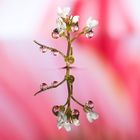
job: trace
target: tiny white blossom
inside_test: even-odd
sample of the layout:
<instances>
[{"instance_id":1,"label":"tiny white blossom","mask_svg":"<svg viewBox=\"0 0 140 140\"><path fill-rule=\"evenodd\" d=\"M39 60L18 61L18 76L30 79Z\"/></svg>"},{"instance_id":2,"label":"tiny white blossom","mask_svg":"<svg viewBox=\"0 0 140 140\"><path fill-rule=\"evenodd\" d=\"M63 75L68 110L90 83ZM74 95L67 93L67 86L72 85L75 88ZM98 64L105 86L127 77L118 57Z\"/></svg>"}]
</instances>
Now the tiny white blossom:
<instances>
[{"instance_id":1,"label":"tiny white blossom","mask_svg":"<svg viewBox=\"0 0 140 140\"><path fill-rule=\"evenodd\" d=\"M59 17L56 21L56 23L59 34L62 34L66 29L66 23L60 18Z\"/></svg>"},{"instance_id":2,"label":"tiny white blossom","mask_svg":"<svg viewBox=\"0 0 140 140\"><path fill-rule=\"evenodd\" d=\"M79 16L73 16L72 21L72 23L77 23L79 20Z\"/></svg>"},{"instance_id":3,"label":"tiny white blossom","mask_svg":"<svg viewBox=\"0 0 140 140\"><path fill-rule=\"evenodd\" d=\"M60 128L64 127L66 131L71 131L71 127L69 122L67 121L67 117L64 112L60 111L58 114L57 125L58 129L62 129Z\"/></svg>"},{"instance_id":4,"label":"tiny white blossom","mask_svg":"<svg viewBox=\"0 0 140 140\"><path fill-rule=\"evenodd\" d=\"M80 125L80 121L77 119L73 119L73 123L75 126L79 126Z\"/></svg>"},{"instance_id":5,"label":"tiny white blossom","mask_svg":"<svg viewBox=\"0 0 140 140\"><path fill-rule=\"evenodd\" d=\"M66 121L67 121L67 117L64 113L64 112L59 111L61 112L58 113L57 124L58 129L61 129Z\"/></svg>"},{"instance_id":6,"label":"tiny white blossom","mask_svg":"<svg viewBox=\"0 0 140 140\"><path fill-rule=\"evenodd\" d=\"M64 127L66 131L71 131L71 126L69 122L64 122Z\"/></svg>"},{"instance_id":7,"label":"tiny white blossom","mask_svg":"<svg viewBox=\"0 0 140 140\"><path fill-rule=\"evenodd\" d=\"M57 12L58 16L62 17L63 18L67 18L65 17L69 16L70 12L71 9L68 7L66 7L62 9L59 7L58 6Z\"/></svg>"},{"instance_id":8,"label":"tiny white blossom","mask_svg":"<svg viewBox=\"0 0 140 140\"><path fill-rule=\"evenodd\" d=\"M86 116L89 122L91 123L95 120L99 118L99 117L98 113L95 112L91 110L92 111L88 111L86 114Z\"/></svg>"},{"instance_id":9,"label":"tiny white blossom","mask_svg":"<svg viewBox=\"0 0 140 140\"><path fill-rule=\"evenodd\" d=\"M86 23L86 28L87 26L88 30L91 30L98 25L98 21L94 19L91 18L93 17L89 17Z\"/></svg>"}]
</instances>

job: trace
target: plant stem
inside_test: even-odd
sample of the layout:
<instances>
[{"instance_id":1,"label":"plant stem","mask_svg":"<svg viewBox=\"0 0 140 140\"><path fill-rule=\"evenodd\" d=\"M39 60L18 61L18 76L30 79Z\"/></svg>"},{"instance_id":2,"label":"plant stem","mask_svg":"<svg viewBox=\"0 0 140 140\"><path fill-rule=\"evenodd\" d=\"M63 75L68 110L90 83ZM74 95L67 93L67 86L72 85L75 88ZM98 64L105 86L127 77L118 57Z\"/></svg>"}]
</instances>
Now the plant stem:
<instances>
[{"instance_id":1,"label":"plant stem","mask_svg":"<svg viewBox=\"0 0 140 140\"><path fill-rule=\"evenodd\" d=\"M81 32L75 36L75 37L71 39L71 43L72 42L84 33L84 31Z\"/></svg>"},{"instance_id":2,"label":"plant stem","mask_svg":"<svg viewBox=\"0 0 140 140\"><path fill-rule=\"evenodd\" d=\"M71 44L70 38L70 34L71 33L67 32L67 41L68 45L67 52L67 57L69 57L70 56Z\"/></svg>"},{"instance_id":3,"label":"plant stem","mask_svg":"<svg viewBox=\"0 0 140 140\"><path fill-rule=\"evenodd\" d=\"M78 101L72 96L71 97L73 100L74 101L81 106L83 107L85 106Z\"/></svg>"},{"instance_id":4,"label":"plant stem","mask_svg":"<svg viewBox=\"0 0 140 140\"><path fill-rule=\"evenodd\" d=\"M65 82L66 81L65 77L62 81L55 85L50 86L45 89L41 90L40 90L33 95L35 96L40 93L46 90L58 87L59 86Z\"/></svg>"}]
</instances>

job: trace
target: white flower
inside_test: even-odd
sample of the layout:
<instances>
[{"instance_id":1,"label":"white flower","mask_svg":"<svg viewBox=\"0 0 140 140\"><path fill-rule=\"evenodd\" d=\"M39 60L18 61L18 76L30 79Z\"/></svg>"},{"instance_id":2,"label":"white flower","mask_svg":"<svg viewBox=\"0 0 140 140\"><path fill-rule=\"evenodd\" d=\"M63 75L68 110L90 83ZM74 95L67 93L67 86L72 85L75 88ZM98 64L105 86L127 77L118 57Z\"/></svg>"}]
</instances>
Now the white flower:
<instances>
[{"instance_id":1,"label":"white flower","mask_svg":"<svg viewBox=\"0 0 140 140\"><path fill-rule=\"evenodd\" d=\"M91 18L93 17L89 17L86 23L86 28L87 26L88 30L91 30L98 25L98 21L93 19Z\"/></svg>"},{"instance_id":2,"label":"white flower","mask_svg":"<svg viewBox=\"0 0 140 140\"><path fill-rule=\"evenodd\" d=\"M76 24L79 20L79 16L73 16L72 19L72 23Z\"/></svg>"},{"instance_id":3,"label":"white flower","mask_svg":"<svg viewBox=\"0 0 140 140\"><path fill-rule=\"evenodd\" d=\"M69 16L70 12L71 9L68 7L66 7L62 9L59 7L58 6L57 12L58 16L62 17L63 18L67 18L65 17Z\"/></svg>"},{"instance_id":4,"label":"white flower","mask_svg":"<svg viewBox=\"0 0 140 140\"><path fill-rule=\"evenodd\" d=\"M60 18L58 18L56 22L57 27L59 34L62 34L66 29L66 23Z\"/></svg>"},{"instance_id":5,"label":"white flower","mask_svg":"<svg viewBox=\"0 0 140 140\"><path fill-rule=\"evenodd\" d=\"M71 127L69 122L67 120L67 116L64 114L65 113L60 111L58 114L57 125L58 129L62 129L60 128L64 127L66 131L71 131Z\"/></svg>"},{"instance_id":6,"label":"white flower","mask_svg":"<svg viewBox=\"0 0 140 140\"><path fill-rule=\"evenodd\" d=\"M67 116L64 114L65 113L60 111L58 114L57 125L58 129L61 129L62 128L64 123L67 119Z\"/></svg>"},{"instance_id":7,"label":"white flower","mask_svg":"<svg viewBox=\"0 0 140 140\"><path fill-rule=\"evenodd\" d=\"M77 119L73 119L73 123L75 126L79 126L80 125L80 121Z\"/></svg>"},{"instance_id":8,"label":"white flower","mask_svg":"<svg viewBox=\"0 0 140 140\"><path fill-rule=\"evenodd\" d=\"M95 112L91 110L87 112L86 115L87 118L90 123L91 123L95 120L99 118L99 117L98 113Z\"/></svg>"},{"instance_id":9,"label":"white flower","mask_svg":"<svg viewBox=\"0 0 140 140\"><path fill-rule=\"evenodd\" d=\"M71 126L69 122L64 122L64 127L66 131L71 131Z\"/></svg>"}]
</instances>

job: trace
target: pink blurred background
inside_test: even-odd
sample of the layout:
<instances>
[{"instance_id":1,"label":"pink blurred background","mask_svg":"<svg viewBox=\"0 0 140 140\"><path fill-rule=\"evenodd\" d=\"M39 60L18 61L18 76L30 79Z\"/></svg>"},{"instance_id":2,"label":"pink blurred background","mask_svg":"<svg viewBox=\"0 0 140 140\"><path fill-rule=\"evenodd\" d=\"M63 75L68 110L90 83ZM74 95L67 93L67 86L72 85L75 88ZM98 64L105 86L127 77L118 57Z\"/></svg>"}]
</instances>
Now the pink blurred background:
<instances>
[{"instance_id":1,"label":"pink blurred background","mask_svg":"<svg viewBox=\"0 0 140 140\"><path fill-rule=\"evenodd\" d=\"M140 138L140 90L140 7L140 0L57 0L53 1L49 0L1 0L0 3L0 140L54 140L59 138L59 140L139 140ZM64 75L64 70L58 69L65 64L60 56L55 57L50 54L43 54L39 52L38 46L33 43L34 38L44 44L55 47L65 52L66 50L66 41L62 39L57 40L51 39L51 33L55 26L55 21L57 16L56 12L58 6L64 7L67 6L71 7L73 14L80 15L80 27L84 26L89 15L99 20L99 25L96 30L96 33L93 39L89 40L82 36L74 43L74 54L76 57L76 62L74 66L79 67L72 71L76 79L74 85L74 95L83 103L90 99L94 101L96 111L100 114L100 118L92 124L87 122L84 112L77 105L73 104L73 107L77 108L81 111L80 120L81 124L80 127L74 127L70 133L65 132L65 130L58 130L56 126L56 118L51 111L53 105L65 103L67 95L66 85L64 84L60 87L46 92L46 94L41 94L35 97L33 95L39 88L40 83L45 82L50 83L54 80L62 80Z\"/></svg>"}]
</instances>

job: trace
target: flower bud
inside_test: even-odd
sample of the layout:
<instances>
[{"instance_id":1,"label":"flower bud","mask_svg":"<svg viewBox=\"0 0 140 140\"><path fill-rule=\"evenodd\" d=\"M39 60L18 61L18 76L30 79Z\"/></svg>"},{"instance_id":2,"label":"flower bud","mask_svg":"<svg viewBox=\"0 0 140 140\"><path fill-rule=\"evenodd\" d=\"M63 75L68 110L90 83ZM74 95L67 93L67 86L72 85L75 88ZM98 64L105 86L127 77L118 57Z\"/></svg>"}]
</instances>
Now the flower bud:
<instances>
[{"instance_id":1,"label":"flower bud","mask_svg":"<svg viewBox=\"0 0 140 140\"><path fill-rule=\"evenodd\" d=\"M59 32L57 28L55 28L52 33L52 38L56 39L59 38Z\"/></svg>"},{"instance_id":2,"label":"flower bud","mask_svg":"<svg viewBox=\"0 0 140 140\"><path fill-rule=\"evenodd\" d=\"M65 61L69 63L69 64L73 64L74 62L75 61L73 56L72 55L70 56L65 58Z\"/></svg>"},{"instance_id":3,"label":"flower bud","mask_svg":"<svg viewBox=\"0 0 140 140\"><path fill-rule=\"evenodd\" d=\"M47 89L48 85L46 83L43 83L40 85L40 89L43 90Z\"/></svg>"},{"instance_id":4,"label":"flower bud","mask_svg":"<svg viewBox=\"0 0 140 140\"><path fill-rule=\"evenodd\" d=\"M53 114L57 116L60 110L60 107L57 105L55 105L52 109Z\"/></svg>"},{"instance_id":5,"label":"flower bud","mask_svg":"<svg viewBox=\"0 0 140 140\"><path fill-rule=\"evenodd\" d=\"M50 51L52 52L54 56L56 56L60 53L56 50L54 49Z\"/></svg>"},{"instance_id":6,"label":"flower bud","mask_svg":"<svg viewBox=\"0 0 140 140\"><path fill-rule=\"evenodd\" d=\"M72 24L71 28L72 32L76 32L80 29L79 28L78 24Z\"/></svg>"},{"instance_id":7,"label":"flower bud","mask_svg":"<svg viewBox=\"0 0 140 140\"><path fill-rule=\"evenodd\" d=\"M72 115L78 119L78 118L80 114L80 112L76 109L74 109L72 113Z\"/></svg>"},{"instance_id":8,"label":"flower bud","mask_svg":"<svg viewBox=\"0 0 140 140\"><path fill-rule=\"evenodd\" d=\"M54 82L50 85L55 86L58 84L58 81L52 81Z\"/></svg>"},{"instance_id":9,"label":"flower bud","mask_svg":"<svg viewBox=\"0 0 140 140\"><path fill-rule=\"evenodd\" d=\"M90 31L86 33L86 37L89 39L93 37L94 33L91 29Z\"/></svg>"},{"instance_id":10,"label":"flower bud","mask_svg":"<svg viewBox=\"0 0 140 140\"><path fill-rule=\"evenodd\" d=\"M42 53L46 53L47 51L47 47L46 46L42 46L41 45L40 50Z\"/></svg>"},{"instance_id":11,"label":"flower bud","mask_svg":"<svg viewBox=\"0 0 140 140\"><path fill-rule=\"evenodd\" d=\"M88 107L92 109L94 106L93 102L90 100L85 104L88 106Z\"/></svg>"}]
</instances>

